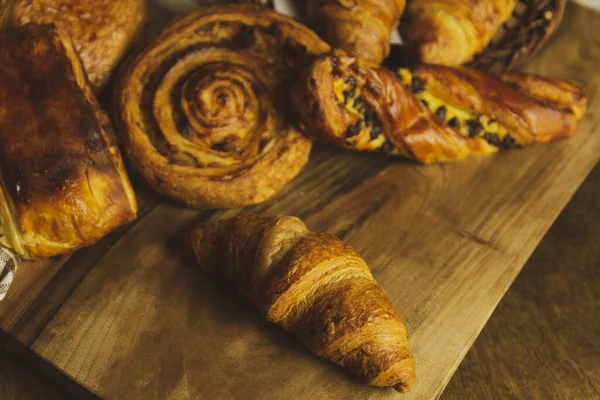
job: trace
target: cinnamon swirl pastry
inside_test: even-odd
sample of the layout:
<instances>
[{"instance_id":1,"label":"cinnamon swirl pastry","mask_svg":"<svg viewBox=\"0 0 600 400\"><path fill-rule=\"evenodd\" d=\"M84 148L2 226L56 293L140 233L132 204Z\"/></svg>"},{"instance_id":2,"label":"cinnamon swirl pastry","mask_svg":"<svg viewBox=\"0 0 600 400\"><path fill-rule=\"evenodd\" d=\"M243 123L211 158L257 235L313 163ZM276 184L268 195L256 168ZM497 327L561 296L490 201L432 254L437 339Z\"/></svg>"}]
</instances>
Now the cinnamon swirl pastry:
<instances>
[{"instance_id":1,"label":"cinnamon swirl pastry","mask_svg":"<svg viewBox=\"0 0 600 400\"><path fill-rule=\"evenodd\" d=\"M328 51L328 45L313 32L290 18L260 6L240 5L203 9L176 22L167 28L142 52L129 62L120 75L114 106L114 118L127 155L133 167L147 183L159 192L189 206L198 207L235 207L255 204L271 197L296 175L307 161L312 143L296 129L288 117L287 92L288 80L316 55Z\"/></svg>"},{"instance_id":2,"label":"cinnamon swirl pastry","mask_svg":"<svg viewBox=\"0 0 600 400\"><path fill-rule=\"evenodd\" d=\"M586 106L586 97L583 90L567 82L530 75L511 73L498 80L473 69L425 65L411 69L400 69L396 73L382 68L374 69L366 67L358 60L339 52L318 58L305 72L298 87L293 91L295 107L306 131L314 136L344 148L360 150L377 151L403 156L424 163L460 159L472 154L494 153L499 150L546 142L571 136L575 133L578 120L583 116Z\"/></svg>"}]
</instances>

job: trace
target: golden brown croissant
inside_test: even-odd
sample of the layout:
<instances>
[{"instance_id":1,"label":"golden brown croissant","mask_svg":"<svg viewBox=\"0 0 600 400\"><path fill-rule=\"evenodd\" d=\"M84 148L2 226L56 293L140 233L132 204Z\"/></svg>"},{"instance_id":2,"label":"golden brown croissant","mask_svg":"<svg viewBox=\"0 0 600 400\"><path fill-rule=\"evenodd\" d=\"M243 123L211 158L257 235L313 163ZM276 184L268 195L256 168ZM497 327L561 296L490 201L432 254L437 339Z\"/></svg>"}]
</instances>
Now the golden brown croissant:
<instances>
[{"instance_id":1,"label":"golden brown croissant","mask_svg":"<svg viewBox=\"0 0 600 400\"><path fill-rule=\"evenodd\" d=\"M59 34L52 26L26 26L0 32L0 140L0 244L12 248L24 258L44 258L67 252L92 243L117 227L135 218L137 207L135 196L126 173L107 118L99 108L78 57L68 38Z\"/></svg>"},{"instance_id":2,"label":"golden brown croissant","mask_svg":"<svg viewBox=\"0 0 600 400\"><path fill-rule=\"evenodd\" d=\"M392 32L397 28L399 20L404 10L406 0L307 0L308 14L309 18L320 34L326 40L335 48L343 49L353 56L360 57L370 63L378 65L386 58L390 51L390 41Z\"/></svg>"},{"instance_id":3,"label":"golden brown croissant","mask_svg":"<svg viewBox=\"0 0 600 400\"><path fill-rule=\"evenodd\" d=\"M85 69L92 84L97 88L103 87L128 48L132 40L140 29L145 18L145 0L139 0L20 0L8 0L4 6L0 0L0 18L7 23L19 25L29 23L47 24L53 23L71 37L75 48L81 57Z\"/></svg>"},{"instance_id":4,"label":"golden brown croissant","mask_svg":"<svg viewBox=\"0 0 600 400\"><path fill-rule=\"evenodd\" d=\"M296 176L308 159L311 143L294 126L287 103L286 82L315 55L328 51L329 46L312 31L288 17L262 7L249 5L202 9L174 23L153 40L145 50L132 60L121 73L116 93L114 116L126 153L133 167L154 189L184 204L195 207L233 207L254 204L268 199Z\"/></svg>"},{"instance_id":5,"label":"golden brown croissant","mask_svg":"<svg viewBox=\"0 0 600 400\"><path fill-rule=\"evenodd\" d=\"M489 43L503 23L511 16L516 4L517 0L408 0L405 16L401 25L402 38L406 46L407 53L415 62L458 66L470 60L472 56L485 48Z\"/></svg>"},{"instance_id":6,"label":"golden brown croissant","mask_svg":"<svg viewBox=\"0 0 600 400\"><path fill-rule=\"evenodd\" d=\"M264 217L246 214L228 220L201 224L194 229L191 236L192 247L198 263L207 272L220 275L232 282L243 295L253 303L266 319L293 333L314 353L352 371L372 386L393 386L400 392L409 391L415 379L415 363L408 347L405 327L383 288L377 284L364 260L351 248L333 235L310 232L302 221L294 217Z\"/></svg>"},{"instance_id":7,"label":"golden brown croissant","mask_svg":"<svg viewBox=\"0 0 600 400\"><path fill-rule=\"evenodd\" d=\"M543 143L573 135L586 107L586 96L580 88L562 81L517 73L508 74L499 80L472 69L425 65L411 69L399 69L396 74L383 68L374 69L365 67L359 60L339 52L321 56L306 70L293 94L295 108L306 133L344 148L375 151L379 150L389 154L397 154L424 163L460 159L471 154L492 153L499 149L525 146L534 143Z\"/></svg>"}]
</instances>

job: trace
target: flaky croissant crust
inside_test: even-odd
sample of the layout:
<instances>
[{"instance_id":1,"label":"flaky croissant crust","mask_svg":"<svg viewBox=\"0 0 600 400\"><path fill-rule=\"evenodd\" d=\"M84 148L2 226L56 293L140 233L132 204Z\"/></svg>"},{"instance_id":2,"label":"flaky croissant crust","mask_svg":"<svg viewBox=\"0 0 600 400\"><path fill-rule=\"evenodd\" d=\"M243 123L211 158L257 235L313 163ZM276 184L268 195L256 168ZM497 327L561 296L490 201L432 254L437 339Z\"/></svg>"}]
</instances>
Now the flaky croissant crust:
<instances>
[{"instance_id":1,"label":"flaky croissant crust","mask_svg":"<svg viewBox=\"0 0 600 400\"><path fill-rule=\"evenodd\" d=\"M406 46L407 54L417 63L427 63L454 66L460 65L470 60L472 56L484 49L493 38L500 27L511 15L517 2L516 0L409 0L401 26L402 37Z\"/></svg>"},{"instance_id":2,"label":"flaky croissant crust","mask_svg":"<svg viewBox=\"0 0 600 400\"><path fill-rule=\"evenodd\" d=\"M229 6L202 9L170 25L124 68L120 75L114 103L114 118L127 155L134 169L157 191L191 207L237 207L258 203L271 197L296 175L308 160L311 144L294 126L289 117L285 89L288 79L313 56L327 51L330 47L312 31L288 17L259 6Z\"/></svg>"},{"instance_id":3,"label":"flaky croissant crust","mask_svg":"<svg viewBox=\"0 0 600 400\"><path fill-rule=\"evenodd\" d=\"M573 135L586 107L586 97L582 89L564 81L510 72L499 80L472 69L425 65L393 72L382 68L370 68L355 58L337 51L318 58L304 73L293 94L293 101L304 131L314 137L348 149L382 151L388 154L397 154L424 163L459 159L474 154L492 153L505 148L520 147L535 143L543 143Z\"/></svg>"},{"instance_id":4,"label":"flaky croissant crust","mask_svg":"<svg viewBox=\"0 0 600 400\"><path fill-rule=\"evenodd\" d=\"M306 4L309 18L315 28L321 35L326 40L335 48L341 49L374 65L380 65L390 52L390 41L392 32L397 28L399 20L405 8L405 0L307 0Z\"/></svg>"},{"instance_id":5,"label":"flaky croissant crust","mask_svg":"<svg viewBox=\"0 0 600 400\"><path fill-rule=\"evenodd\" d=\"M192 231L191 242L197 262L205 271L226 277L270 321L295 334L314 353L351 370L372 386L393 386L402 393L410 390L415 378L415 363L408 347L405 327L384 290L377 284L364 260L351 248L333 235L312 232L296 217L266 217L244 214L228 220L200 224Z\"/></svg>"}]
</instances>

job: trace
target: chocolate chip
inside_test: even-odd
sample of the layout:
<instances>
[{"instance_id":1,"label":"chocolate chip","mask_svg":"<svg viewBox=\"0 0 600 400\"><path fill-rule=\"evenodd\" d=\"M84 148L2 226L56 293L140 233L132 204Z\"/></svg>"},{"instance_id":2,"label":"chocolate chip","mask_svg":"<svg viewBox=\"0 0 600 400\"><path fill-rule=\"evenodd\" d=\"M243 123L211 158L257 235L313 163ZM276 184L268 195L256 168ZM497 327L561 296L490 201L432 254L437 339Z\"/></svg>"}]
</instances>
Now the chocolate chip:
<instances>
[{"instance_id":1,"label":"chocolate chip","mask_svg":"<svg viewBox=\"0 0 600 400\"><path fill-rule=\"evenodd\" d=\"M393 152L394 148L393 144L391 142L387 141L381 146L381 151L387 155L389 155Z\"/></svg>"},{"instance_id":2,"label":"chocolate chip","mask_svg":"<svg viewBox=\"0 0 600 400\"><path fill-rule=\"evenodd\" d=\"M417 94L423 92L425 89L425 83L421 78L414 76L413 76L411 84L411 88L412 92Z\"/></svg>"},{"instance_id":3,"label":"chocolate chip","mask_svg":"<svg viewBox=\"0 0 600 400\"><path fill-rule=\"evenodd\" d=\"M515 148L519 148L521 147L516 141L512 135L508 134L506 134L503 139L502 142L502 147L509 149Z\"/></svg>"},{"instance_id":4,"label":"chocolate chip","mask_svg":"<svg viewBox=\"0 0 600 400\"><path fill-rule=\"evenodd\" d=\"M485 140L490 144L499 148L502 143L502 141L497 133L485 132L483 135L484 140Z\"/></svg>"},{"instance_id":5,"label":"chocolate chip","mask_svg":"<svg viewBox=\"0 0 600 400\"><path fill-rule=\"evenodd\" d=\"M353 97L354 97L355 91L353 90L347 90L342 92L344 98L343 103L344 101L344 105L348 104L349 100Z\"/></svg>"},{"instance_id":6,"label":"chocolate chip","mask_svg":"<svg viewBox=\"0 0 600 400\"><path fill-rule=\"evenodd\" d=\"M438 107L435 113L438 117L444 120L445 120L446 116L446 114L447 110L445 106L442 106Z\"/></svg>"},{"instance_id":7,"label":"chocolate chip","mask_svg":"<svg viewBox=\"0 0 600 400\"><path fill-rule=\"evenodd\" d=\"M429 104L426 100L422 99L421 98L421 102L424 106L429 107Z\"/></svg>"},{"instance_id":8,"label":"chocolate chip","mask_svg":"<svg viewBox=\"0 0 600 400\"><path fill-rule=\"evenodd\" d=\"M470 137L474 137L479 135L479 134L483 129L483 127L480 121L476 120L468 120L466 121L467 125L467 130Z\"/></svg>"},{"instance_id":9,"label":"chocolate chip","mask_svg":"<svg viewBox=\"0 0 600 400\"><path fill-rule=\"evenodd\" d=\"M448 122L448 125L453 128L457 130L459 130L461 126L460 120L456 117L452 117Z\"/></svg>"},{"instance_id":10,"label":"chocolate chip","mask_svg":"<svg viewBox=\"0 0 600 400\"><path fill-rule=\"evenodd\" d=\"M350 138L355 136L359 134L361 130L362 124L362 120L358 120L357 122L353 124L346 130L345 135L346 138Z\"/></svg>"},{"instance_id":11,"label":"chocolate chip","mask_svg":"<svg viewBox=\"0 0 600 400\"><path fill-rule=\"evenodd\" d=\"M356 110L360 113L364 113L366 109L364 101L361 97L357 97L354 102L353 105Z\"/></svg>"},{"instance_id":12,"label":"chocolate chip","mask_svg":"<svg viewBox=\"0 0 600 400\"><path fill-rule=\"evenodd\" d=\"M355 90L357 87L357 82L355 78L353 77L347 77L344 79L344 83L348 86L350 90Z\"/></svg>"},{"instance_id":13,"label":"chocolate chip","mask_svg":"<svg viewBox=\"0 0 600 400\"><path fill-rule=\"evenodd\" d=\"M370 139L373 140L374 140L379 137L383 130L381 125L378 120L374 120L373 123L373 125L370 130Z\"/></svg>"}]
</instances>

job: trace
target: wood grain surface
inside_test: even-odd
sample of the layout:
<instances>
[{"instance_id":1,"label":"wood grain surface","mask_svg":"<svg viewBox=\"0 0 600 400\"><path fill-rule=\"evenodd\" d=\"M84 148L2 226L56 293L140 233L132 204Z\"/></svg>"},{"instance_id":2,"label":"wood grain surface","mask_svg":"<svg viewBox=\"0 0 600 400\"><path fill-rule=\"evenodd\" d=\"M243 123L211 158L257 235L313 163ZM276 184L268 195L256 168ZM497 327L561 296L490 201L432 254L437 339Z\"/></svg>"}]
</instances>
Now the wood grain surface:
<instances>
[{"instance_id":1,"label":"wood grain surface","mask_svg":"<svg viewBox=\"0 0 600 400\"><path fill-rule=\"evenodd\" d=\"M318 145L306 170L275 199L250 211L271 214L292 214L303 218L312 230L333 232L349 242L363 255L405 319L418 367L418 381L413 392L403 399L426 399L438 397L495 307L553 221L598 160L600 152L600 117L594 112L599 106L600 17L573 5L559 33L527 67L529 71L582 81L588 90L591 111L582 121L578 136L568 141L448 164L424 167L371 155L342 152ZM103 243L64 259L23 266L8 301L0 304L0 327L103 398L135 399L172 398L281 398L301 394L300 398L400 398L394 391L366 387L333 365L309 354L294 338L265 322L226 285L198 271L179 254L183 233L193 221L235 214L236 210L214 213L181 209L143 192L143 211L140 220L105 239Z\"/></svg>"},{"instance_id":2,"label":"wood grain surface","mask_svg":"<svg viewBox=\"0 0 600 400\"><path fill-rule=\"evenodd\" d=\"M579 190L540 244L505 296L453 377L441 398L442 400L521 399L591 400L600 398L600 350L597 339L600 335L600 320L596 317L600 306L600 223L600 166L597 166ZM68 386L63 379L35 366L36 362L29 357L0 350L0 399L15 400L85 399L79 391L76 396L67 394L64 388Z\"/></svg>"},{"instance_id":3,"label":"wood grain surface","mask_svg":"<svg viewBox=\"0 0 600 400\"><path fill-rule=\"evenodd\" d=\"M597 166L545 237L491 318L451 381L441 400L517 399L540 400L600 400L600 334L600 227L600 166Z\"/></svg>"}]
</instances>

